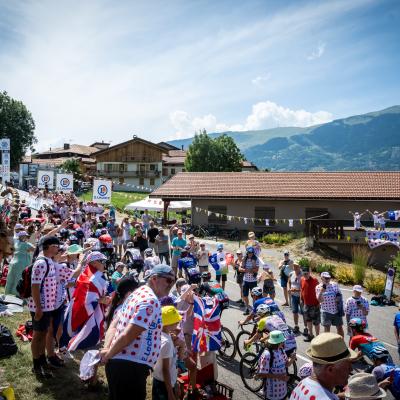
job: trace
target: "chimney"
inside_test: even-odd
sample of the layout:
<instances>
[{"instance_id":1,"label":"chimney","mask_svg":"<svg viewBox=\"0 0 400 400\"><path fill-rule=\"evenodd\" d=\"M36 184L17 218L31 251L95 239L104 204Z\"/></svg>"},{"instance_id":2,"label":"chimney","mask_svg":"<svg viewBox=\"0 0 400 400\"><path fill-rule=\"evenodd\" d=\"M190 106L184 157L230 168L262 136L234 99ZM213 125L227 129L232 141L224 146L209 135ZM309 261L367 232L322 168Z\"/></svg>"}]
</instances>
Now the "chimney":
<instances>
[{"instance_id":1,"label":"chimney","mask_svg":"<svg viewBox=\"0 0 400 400\"><path fill-rule=\"evenodd\" d=\"M70 144L68 143L64 143L64 150L69 150L70 148Z\"/></svg>"},{"instance_id":2,"label":"chimney","mask_svg":"<svg viewBox=\"0 0 400 400\"><path fill-rule=\"evenodd\" d=\"M181 145L181 150L184 151L184 145Z\"/></svg>"}]
</instances>

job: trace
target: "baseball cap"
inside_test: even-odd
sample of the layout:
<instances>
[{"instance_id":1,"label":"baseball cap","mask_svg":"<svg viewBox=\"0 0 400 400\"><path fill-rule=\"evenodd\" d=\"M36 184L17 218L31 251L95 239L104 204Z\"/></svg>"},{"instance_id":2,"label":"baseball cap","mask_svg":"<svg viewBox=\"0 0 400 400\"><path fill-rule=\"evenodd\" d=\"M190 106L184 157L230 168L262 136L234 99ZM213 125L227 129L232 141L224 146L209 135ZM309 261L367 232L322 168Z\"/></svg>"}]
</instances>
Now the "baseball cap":
<instances>
[{"instance_id":1,"label":"baseball cap","mask_svg":"<svg viewBox=\"0 0 400 400\"><path fill-rule=\"evenodd\" d=\"M222 249L223 249L223 245L224 244L220 243L218 244L217 245L217 250Z\"/></svg>"},{"instance_id":2,"label":"baseball cap","mask_svg":"<svg viewBox=\"0 0 400 400\"><path fill-rule=\"evenodd\" d=\"M363 293L363 287L362 289L361 285L354 285L353 287L353 291L356 291L360 293Z\"/></svg>"},{"instance_id":3,"label":"baseball cap","mask_svg":"<svg viewBox=\"0 0 400 400\"><path fill-rule=\"evenodd\" d=\"M115 268L119 268L120 267L124 268L125 266L126 265L122 262L118 262L115 264Z\"/></svg>"},{"instance_id":4,"label":"baseball cap","mask_svg":"<svg viewBox=\"0 0 400 400\"><path fill-rule=\"evenodd\" d=\"M194 238L194 236L195 235L191 234L187 237L190 239Z\"/></svg>"},{"instance_id":5,"label":"baseball cap","mask_svg":"<svg viewBox=\"0 0 400 400\"><path fill-rule=\"evenodd\" d=\"M321 273L321 277L325 278L330 279L331 277L330 273L326 271L324 271Z\"/></svg>"},{"instance_id":6,"label":"baseball cap","mask_svg":"<svg viewBox=\"0 0 400 400\"><path fill-rule=\"evenodd\" d=\"M242 250L238 249L236 252L236 254L242 254Z\"/></svg>"},{"instance_id":7,"label":"baseball cap","mask_svg":"<svg viewBox=\"0 0 400 400\"><path fill-rule=\"evenodd\" d=\"M89 263L96 261L100 261L107 260L107 257L102 253L98 251L94 251L88 256L87 261Z\"/></svg>"},{"instance_id":8,"label":"baseball cap","mask_svg":"<svg viewBox=\"0 0 400 400\"><path fill-rule=\"evenodd\" d=\"M18 232L17 231L16 235L19 239L19 237L29 236L27 232L23 230Z\"/></svg>"},{"instance_id":9,"label":"baseball cap","mask_svg":"<svg viewBox=\"0 0 400 400\"><path fill-rule=\"evenodd\" d=\"M164 264L157 264L159 265L155 265L152 270L151 269L149 275L146 276L146 280L147 279L152 276L156 275L167 276L165 275L173 276L174 278L174 273L172 267L169 266Z\"/></svg>"}]
</instances>

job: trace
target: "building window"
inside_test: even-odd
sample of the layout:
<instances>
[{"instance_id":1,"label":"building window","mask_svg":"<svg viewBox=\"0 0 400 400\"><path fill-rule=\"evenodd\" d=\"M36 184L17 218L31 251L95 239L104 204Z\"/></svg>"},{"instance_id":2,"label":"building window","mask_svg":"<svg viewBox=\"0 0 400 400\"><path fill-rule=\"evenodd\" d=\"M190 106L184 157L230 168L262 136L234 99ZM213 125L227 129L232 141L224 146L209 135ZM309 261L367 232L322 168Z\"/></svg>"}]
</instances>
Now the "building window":
<instances>
[{"instance_id":1,"label":"building window","mask_svg":"<svg viewBox=\"0 0 400 400\"><path fill-rule=\"evenodd\" d=\"M168 176L168 169L167 168L163 168L162 172L163 170L163 176Z\"/></svg>"},{"instance_id":2,"label":"building window","mask_svg":"<svg viewBox=\"0 0 400 400\"><path fill-rule=\"evenodd\" d=\"M154 164L150 164L150 171L155 171L156 169L156 165Z\"/></svg>"},{"instance_id":3,"label":"building window","mask_svg":"<svg viewBox=\"0 0 400 400\"><path fill-rule=\"evenodd\" d=\"M104 172L108 173L115 172L123 172L127 171L127 164L119 163L105 163L104 166Z\"/></svg>"},{"instance_id":4,"label":"building window","mask_svg":"<svg viewBox=\"0 0 400 400\"><path fill-rule=\"evenodd\" d=\"M150 178L150 186L154 186L155 184L155 179L154 178Z\"/></svg>"},{"instance_id":5,"label":"building window","mask_svg":"<svg viewBox=\"0 0 400 400\"><path fill-rule=\"evenodd\" d=\"M225 206L208 206L208 211L212 213L208 216L208 224L215 225L219 225L228 223L227 222L227 207Z\"/></svg>"},{"instance_id":6,"label":"building window","mask_svg":"<svg viewBox=\"0 0 400 400\"><path fill-rule=\"evenodd\" d=\"M176 173L175 170L175 168L171 168L171 173L169 174L174 175Z\"/></svg>"},{"instance_id":7,"label":"building window","mask_svg":"<svg viewBox=\"0 0 400 400\"><path fill-rule=\"evenodd\" d=\"M139 185L144 186L144 178L142 177L140 178L139 179Z\"/></svg>"},{"instance_id":8,"label":"building window","mask_svg":"<svg viewBox=\"0 0 400 400\"><path fill-rule=\"evenodd\" d=\"M269 222L270 225L274 225L275 213L275 208L273 207L255 207L254 211L255 225L258 226L265 226L265 220L267 219L271 220Z\"/></svg>"},{"instance_id":9,"label":"building window","mask_svg":"<svg viewBox=\"0 0 400 400\"><path fill-rule=\"evenodd\" d=\"M125 179L123 177L119 177L119 184L122 185L125 183Z\"/></svg>"}]
</instances>

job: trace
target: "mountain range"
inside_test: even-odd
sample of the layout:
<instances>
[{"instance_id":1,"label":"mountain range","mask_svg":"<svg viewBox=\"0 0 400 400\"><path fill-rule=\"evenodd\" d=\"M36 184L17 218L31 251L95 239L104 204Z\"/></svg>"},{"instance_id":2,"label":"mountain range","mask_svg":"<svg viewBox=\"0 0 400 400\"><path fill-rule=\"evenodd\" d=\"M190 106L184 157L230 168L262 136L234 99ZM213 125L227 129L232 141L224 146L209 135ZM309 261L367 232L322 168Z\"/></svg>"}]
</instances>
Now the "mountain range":
<instances>
[{"instance_id":1,"label":"mountain range","mask_svg":"<svg viewBox=\"0 0 400 400\"><path fill-rule=\"evenodd\" d=\"M259 168L280 171L314 171L367 170L400 170L400 106L395 106L382 110L335 120L331 122L306 128L296 127L281 127L263 130L236 132L210 133L210 137L214 138L224 134L232 137L246 158ZM169 141L174 146L187 149L194 138Z\"/></svg>"}]
</instances>

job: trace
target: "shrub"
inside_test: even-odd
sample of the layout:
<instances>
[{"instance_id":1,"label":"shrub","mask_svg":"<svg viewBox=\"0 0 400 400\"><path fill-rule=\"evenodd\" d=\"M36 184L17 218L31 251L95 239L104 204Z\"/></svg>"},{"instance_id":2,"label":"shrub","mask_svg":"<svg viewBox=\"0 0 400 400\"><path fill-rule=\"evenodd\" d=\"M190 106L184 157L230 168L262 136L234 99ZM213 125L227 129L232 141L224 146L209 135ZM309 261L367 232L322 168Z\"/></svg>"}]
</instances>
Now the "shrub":
<instances>
[{"instance_id":1,"label":"shrub","mask_svg":"<svg viewBox=\"0 0 400 400\"><path fill-rule=\"evenodd\" d=\"M344 265L340 265L335 268L335 276L336 280L340 283L349 285L353 285L355 282L354 272L352 267Z\"/></svg>"},{"instance_id":2,"label":"shrub","mask_svg":"<svg viewBox=\"0 0 400 400\"><path fill-rule=\"evenodd\" d=\"M296 235L292 233L270 233L268 234L263 236L262 241L267 244L274 244L282 246L290 242L296 238Z\"/></svg>"},{"instance_id":3,"label":"shrub","mask_svg":"<svg viewBox=\"0 0 400 400\"><path fill-rule=\"evenodd\" d=\"M309 268L311 264L310 259L306 258L307 257L303 257L299 259L298 258L297 262L300 266L301 267L305 267Z\"/></svg>"},{"instance_id":4,"label":"shrub","mask_svg":"<svg viewBox=\"0 0 400 400\"><path fill-rule=\"evenodd\" d=\"M400 281L400 250L393 259L393 265L397 267L397 277Z\"/></svg>"},{"instance_id":5,"label":"shrub","mask_svg":"<svg viewBox=\"0 0 400 400\"><path fill-rule=\"evenodd\" d=\"M315 269L315 273L316 272L320 274L323 272L329 272L332 277L335 277L335 272L336 266L332 264L331 264L321 263L323 264L318 264Z\"/></svg>"},{"instance_id":6,"label":"shrub","mask_svg":"<svg viewBox=\"0 0 400 400\"><path fill-rule=\"evenodd\" d=\"M365 246L352 246L352 257L354 268L354 278L356 284L362 284L365 278L366 271L370 254L369 249Z\"/></svg>"},{"instance_id":7,"label":"shrub","mask_svg":"<svg viewBox=\"0 0 400 400\"><path fill-rule=\"evenodd\" d=\"M385 284L385 278L382 276L371 274L367 274L367 275L364 281L364 286L369 293L378 295L383 293L384 292Z\"/></svg>"}]
</instances>

